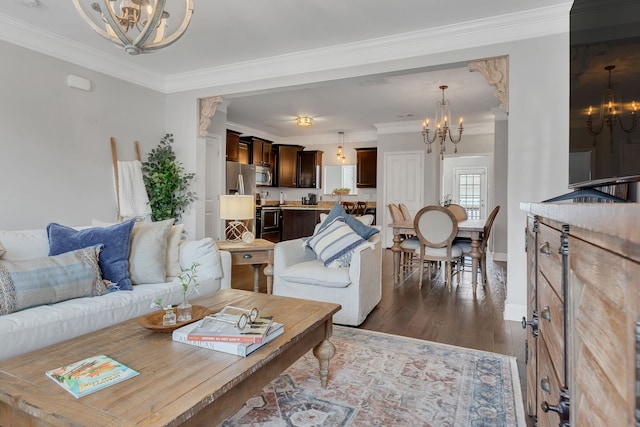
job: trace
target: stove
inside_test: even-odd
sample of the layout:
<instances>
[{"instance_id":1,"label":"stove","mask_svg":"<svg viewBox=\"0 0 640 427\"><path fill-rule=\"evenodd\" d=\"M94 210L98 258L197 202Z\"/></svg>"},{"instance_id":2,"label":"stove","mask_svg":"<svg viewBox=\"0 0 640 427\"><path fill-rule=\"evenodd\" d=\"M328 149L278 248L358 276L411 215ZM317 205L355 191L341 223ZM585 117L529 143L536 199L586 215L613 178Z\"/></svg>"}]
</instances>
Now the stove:
<instances>
[{"instance_id":1,"label":"stove","mask_svg":"<svg viewBox=\"0 0 640 427\"><path fill-rule=\"evenodd\" d=\"M256 206L256 237L261 238L276 243L281 240L282 222L282 212L279 206Z\"/></svg>"}]
</instances>

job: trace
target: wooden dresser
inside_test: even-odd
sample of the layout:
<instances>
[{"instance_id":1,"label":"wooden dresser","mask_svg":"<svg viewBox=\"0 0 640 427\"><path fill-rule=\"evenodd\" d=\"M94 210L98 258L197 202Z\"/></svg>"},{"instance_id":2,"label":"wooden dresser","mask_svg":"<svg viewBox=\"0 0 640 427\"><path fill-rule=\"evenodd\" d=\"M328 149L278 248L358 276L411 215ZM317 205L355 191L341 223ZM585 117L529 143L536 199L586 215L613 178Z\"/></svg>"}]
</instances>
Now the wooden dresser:
<instances>
[{"instance_id":1,"label":"wooden dresser","mask_svg":"<svg viewBox=\"0 0 640 427\"><path fill-rule=\"evenodd\" d=\"M526 409L529 415L537 416L537 426L636 426L636 410L637 352L640 315L640 204L534 204L523 203L520 208L527 213L526 242L527 260L527 318L522 321L527 330L527 398Z\"/></svg>"}]
</instances>

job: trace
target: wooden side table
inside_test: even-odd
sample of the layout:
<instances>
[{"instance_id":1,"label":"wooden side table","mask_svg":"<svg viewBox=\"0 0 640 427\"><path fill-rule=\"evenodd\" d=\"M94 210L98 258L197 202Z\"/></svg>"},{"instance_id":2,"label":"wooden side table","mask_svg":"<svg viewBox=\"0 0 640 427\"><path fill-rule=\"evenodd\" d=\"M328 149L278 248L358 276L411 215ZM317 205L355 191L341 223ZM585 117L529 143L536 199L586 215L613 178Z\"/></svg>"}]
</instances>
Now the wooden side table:
<instances>
[{"instance_id":1,"label":"wooden side table","mask_svg":"<svg viewBox=\"0 0 640 427\"><path fill-rule=\"evenodd\" d=\"M259 292L259 266L263 264L267 264L264 269L264 273L267 278L267 293L272 294L273 276L273 269L274 243L264 239L256 239L251 243L222 241L216 242L219 249L230 252L232 260L232 265L253 265L254 271L254 292Z\"/></svg>"}]
</instances>

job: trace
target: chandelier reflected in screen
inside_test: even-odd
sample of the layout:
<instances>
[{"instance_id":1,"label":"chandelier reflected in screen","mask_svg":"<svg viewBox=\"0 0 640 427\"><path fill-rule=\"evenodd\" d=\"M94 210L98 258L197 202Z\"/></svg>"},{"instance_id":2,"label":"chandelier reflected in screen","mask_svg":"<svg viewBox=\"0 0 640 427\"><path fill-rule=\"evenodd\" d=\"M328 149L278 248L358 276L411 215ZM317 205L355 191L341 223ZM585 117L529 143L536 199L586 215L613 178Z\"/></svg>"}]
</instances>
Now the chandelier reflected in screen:
<instances>
[{"instance_id":1,"label":"chandelier reflected in screen","mask_svg":"<svg viewBox=\"0 0 640 427\"><path fill-rule=\"evenodd\" d=\"M148 52L168 46L178 40L185 32L190 22L193 12L194 0L177 0L184 4L184 14L181 22L173 33L167 34L168 23L171 15L165 10L166 0L73 0L75 7L91 28L103 37L119 46L124 48L127 53L134 55ZM173 0L172 4L177 2Z\"/></svg>"}]
</instances>

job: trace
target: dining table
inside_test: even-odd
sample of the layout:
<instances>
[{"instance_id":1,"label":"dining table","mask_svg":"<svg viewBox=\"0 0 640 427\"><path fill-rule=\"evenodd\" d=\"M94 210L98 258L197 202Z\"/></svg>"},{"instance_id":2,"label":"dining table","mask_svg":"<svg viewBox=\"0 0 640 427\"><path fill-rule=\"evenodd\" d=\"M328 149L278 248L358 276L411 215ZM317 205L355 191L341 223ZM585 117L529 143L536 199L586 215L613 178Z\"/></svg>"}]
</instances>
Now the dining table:
<instances>
[{"instance_id":1,"label":"dining table","mask_svg":"<svg viewBox=\"0 0 640 427\"><path fill-rule=\"evenodd\" d=\"M458 231L456 237L471 239L469 256L472 258L472 280L473 292L476 293L478 265L481 257L480 247L485 224L485 220L477 219L469 219L458 222ZM400 280L400 258L401 250L400 245L403 239L402 235L415 235L414 222L411 220L394 222L389 224L393 231L393 244L391 248L393 255L394 277L394 284L397 285Z\"/></svg>"}]
</instances>

